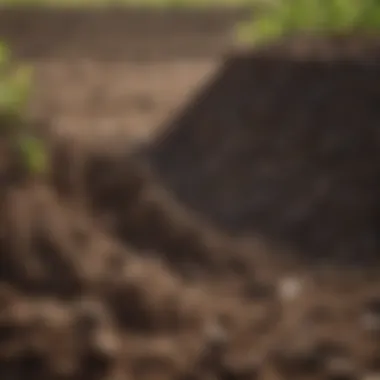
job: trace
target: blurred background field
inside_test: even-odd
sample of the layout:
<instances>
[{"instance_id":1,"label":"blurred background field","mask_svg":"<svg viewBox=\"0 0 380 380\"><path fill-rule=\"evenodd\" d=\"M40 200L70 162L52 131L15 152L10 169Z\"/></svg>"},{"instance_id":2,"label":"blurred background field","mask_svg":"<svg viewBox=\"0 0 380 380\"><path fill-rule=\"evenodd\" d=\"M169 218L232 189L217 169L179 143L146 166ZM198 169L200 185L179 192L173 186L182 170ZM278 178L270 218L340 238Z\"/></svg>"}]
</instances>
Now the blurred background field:
<instances>
[{"instance_id":1,"label":"blurred background field","mask_svg":"<svg viewBox=\"0 0 380 380\"><path fill-rule=\"evenodd\" d=\"M196 8L219 7L227 7L248 6L255 5L263 0L1 0L0 5L13 6L42 6L73 7L80 6L78 7L89 6L93 7L104 6L129 6L145 8L156 8L177 7Z\"/></svg>"}]
</instances>

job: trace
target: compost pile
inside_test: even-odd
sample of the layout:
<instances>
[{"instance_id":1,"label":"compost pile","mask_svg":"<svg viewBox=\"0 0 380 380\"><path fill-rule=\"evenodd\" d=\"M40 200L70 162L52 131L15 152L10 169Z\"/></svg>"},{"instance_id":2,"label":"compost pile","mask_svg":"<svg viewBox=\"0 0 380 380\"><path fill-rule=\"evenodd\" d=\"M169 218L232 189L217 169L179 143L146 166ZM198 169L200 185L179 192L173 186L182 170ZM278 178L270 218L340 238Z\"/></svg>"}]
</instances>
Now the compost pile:
<instances>
[{"instance_id":1,"label":"compost pile","mask_svg":"<svg viewBox=\"0 0 380 380\"><path fill-rule=\"evenodd\" d=\"M372 38L332 38L318 38L295 39L266 48L259 52L246 51L229 56L220 70L199 93L190 105L184 107L169 124L167 136L158 142L154 141L147 149L152 162L162 181L183 204L232 235L258 232L274 240L300 250L309 258L343 257L355 261L377 256L380 248L379 235L379 206L378 187L380 175L379 158L378 102L380 98L379 53L378 42Z\"/></svg>"},{"instance_id":2,"label":"compost pile","mask_svg":"<svg viewBox=\"0 0 380 380\"><path fill-rule=\"evenodd\" d=\"M48 129L40 128L51 154L51 176L39 179L19 171L7 139L0 143L0 373L3 379L89 379L247 380L252 379L368 379L380 375L380 283L377 268L334 267L330 261L315 268L299 262L293 248L267 236L234 237L224 232L202 213L192 211L188 204L180 202L163 180L157 165L175 154L159 142L161 158L154 161L146 149L138 153L122 153L110 146L101 151L81 141L66 140ZM242 141L248 146L256 133L268 142L268 119L252 124L249 113L235 119L226 105L227 93L242 105L251 102L273 114L273 124L288 107L275 96L252 97L249 92L231 93L231 86L242 90L244 72L239 64L225 86L218 89L223 95L222 104L216 99L210 110L208 125L202 120L204 150L222 146L226 154ZM356 110L363 113L361 118L352 119L347 128L361 122L365 134L377 128L377 121L365 106L369 100L377 105L379 90L369 86L378 86L378 69L372 65L374 56L366 53L359 64L372 63L364 88L368 89L368 98L357 99ZM342 173L353 180L344 182L346 188L362 173L373 192L377 174L374 152L363 143L349 150L359 158L345 161L351 167ZM308 78L301 78L287 95L289 103L298 113L283 126L288 132L290 141L304 138L308 120L317 123L309 114L308 102L300 103L297 91ZM276 152L255 149L258 160L274 179L286 174L275 165L287 163ZM198 180L201 169L195 165L186 166L180 152L191 154L191 149L178 143L176 159L176 177ZM232 186L239 186L239 170L232 170L214 190L217 199ZM215 160L229 158L220 151L207 155L203 149L195 159L203 159L206 168L216 167ZM213 118L230 122L231 130L207 131ZM357 197L356 210L367 210L376 200L372 193L370 201ZM249 53L244 59L245 71L262 58ZM302 153L297 151L297 161L308 154L316 138L313 134ZM242 124L252 127L250 139L240 134ZM197 129L186 130L187 142L197 138ZM287 79L287 70L280 61L279 77ZM330 98L338 111L342 97ZM344 80L341 75L335 84L347 83L347 94L351 83ZM334 76L329 76L329 85L334 88ZM259 90L265 90L264 75ZM300 179L303 173L291 173ZM280 88L271 87L272 95ZM243 155L248 162L248 149Z\"/></svg>"}]
</instances>

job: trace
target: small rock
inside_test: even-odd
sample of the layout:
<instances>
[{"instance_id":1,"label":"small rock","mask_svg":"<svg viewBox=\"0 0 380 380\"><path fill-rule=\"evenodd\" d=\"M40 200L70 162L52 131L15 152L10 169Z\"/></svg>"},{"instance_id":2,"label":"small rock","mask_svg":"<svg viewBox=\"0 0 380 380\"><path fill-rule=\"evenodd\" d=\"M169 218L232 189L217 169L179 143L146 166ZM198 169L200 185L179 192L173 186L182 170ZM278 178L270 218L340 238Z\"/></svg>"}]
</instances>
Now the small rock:
<instances>
[{"instance_id":1,"label":"small rock","mask_svg":"<svg viewBox=\"0 0 380 380\"><path fill-rule=\"evenodd\" d=\"M291 301L298 297L301 293L303 289L303 285L304 285L302 280L294 277L289 277L281 280L278 286L278 292L280 299L286 302Z\"/></svg>"}]
</instances>

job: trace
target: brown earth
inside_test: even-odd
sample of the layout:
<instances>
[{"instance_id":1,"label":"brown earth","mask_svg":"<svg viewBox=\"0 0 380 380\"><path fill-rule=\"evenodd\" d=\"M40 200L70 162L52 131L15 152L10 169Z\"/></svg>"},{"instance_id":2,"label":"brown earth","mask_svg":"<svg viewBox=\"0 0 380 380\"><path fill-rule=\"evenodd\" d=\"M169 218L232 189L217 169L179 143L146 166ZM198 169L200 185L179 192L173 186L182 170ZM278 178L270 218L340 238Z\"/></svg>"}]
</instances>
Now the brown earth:
<instances>
[{"instance_id":1,"label":"brown earth","mask_svg":"<svg viewBox=\"0 0 380 380\"><path fill-rule=\"evenodd\" d=\"M202 214L191 212L174 198L158 179L166 171L181 183L187 174L195 198L201 198L196 188L202 185L202 171L195 160L203 157L206 168L212 166L213 148L223 161L219 146L242 153L252 139L240 136L232 105L267 99L275 122L282 97L275 100L265 91L277 64L278 77L289 49L282 49L283 61L243 54L232 58L233 73L227 76L227 85L219 86L220 98L210 101L208 119L190 109L191 120L200 120L204 133L218 121L221 127L233 124L236 132L234 137L224 128L207 137L209 156L205 150L194 151L191 131L182 132L188 140L178 139L178 151L172 152L171 137L159 147L160 151L151 162L136 144L151 137L160 123L164 127L168 116L217 64L214 57L186 61L122 62L115 59L101 62L85 57L71 56L58 62L51 56L27 57L37 65L37 88L31 107L31 117L46 119L47 127L36 129L46 140L52 154L52 175L43 180L29 177L22 173L6 139L2 138L0 150L0 372L3 379L223 379L373 379L380 374L380 286L378 268L306 267L277 239L231 237L212 223L212 207L204 208ZM339 83L361 91L355 102L365 132L372 136L367 120L375 117L366 106L369 99L376 103L375 78L371 68L366 81L359 75L356 82L331 74L328 82L341 78ZM302 110L307 121L309 102L302 103L304 83L314 82L309 70L300 70L301 79L292 81L294 88L282 110L295 106L295 119ZM276 148L268 145L275 129L265 130L259 122L254 127L268 152L258 151L259 159L275 166L274 176L284 177L275 164L287 156L276 155ZM244 85L252 65L262 72L253 83L269 98L237 95L232 90ZM376 173L376 162L364 171L365 163L376 157L359 130L357 138L367 149L368 159L347 159L345 165L356 163L370 185ZM290 118L286 124L297 142L306 136L301 122ZM214 193L216 198L238 178L237 169L224 178ZM359 198L357 208L365 210L375 198L369 185L364 192L370 199ZM306 158L316 140L314 136L290 163ZM125 129L105 132L106 121ZM245 169L244 161L237 154L237 168ZM288 181L300 180L303 172L297 172ZM285 69L284 86L291 82ZM268 127L264 106L262 122ZM196 124L192 124L194 137L198 134ZM353 150L360 157L359 143ZM252 125L249 117L240 121ZM354 172L353 176L350 185L359 177ZM344 219L334 215L338 224ZM339 171L339 159L333 169ZM309 165L305 171L315 174Z\"/></svg>"},{"instance_id":2,"label":"brown earth","mask_svg":"<svg viewBox=\"0 0 380 380\"><path fill-rule=\"evenodd\" d=\"M26 59L79 59L85 58L97 61L130 61L159 60L163 61L183 59L188 60L213 58L224 52L233 41L232 27L239 21L250 16L246 9L234 9L186 10L181 8L163 11L158 10L122 9L115 8L98 10L80 9L41 9L34 7L30 9L25 8L5 9L0 7L0 35L12 44L16 56Z\"/></svg>"}]
</instances>

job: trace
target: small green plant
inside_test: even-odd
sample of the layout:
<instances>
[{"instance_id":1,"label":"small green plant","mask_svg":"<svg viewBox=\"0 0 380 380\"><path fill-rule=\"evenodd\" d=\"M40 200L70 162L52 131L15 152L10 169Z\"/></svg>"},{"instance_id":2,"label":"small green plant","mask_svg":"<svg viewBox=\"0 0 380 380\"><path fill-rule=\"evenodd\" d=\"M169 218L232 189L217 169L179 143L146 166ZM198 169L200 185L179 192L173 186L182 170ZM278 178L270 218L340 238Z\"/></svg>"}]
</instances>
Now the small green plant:
<instances>
[{"instance_id":1,"label":"small green plant","mask_svg":"<svg viewBox=\"0 0 380 380\"><path fill-rule=\"evenodd\" d=\"M32 135L32 131L28 130L27 123L24 119L25 115L25 111L29 98L32 85L33 72L30 67L21 65L14 65L10 51L6 45L0 42L0 138L5 138L22 158L23 162L29 171L36 174L45 172L47 168L47 159L45 149L43 143L38 139Z\"/></svg>"},{"instance_id":2,"label":"small green plant","mask_svg":"<svg viewBox=\"0 0 380 380\"><path fill-rule=\"evenodd\" d=\"M304 33L308 34L315 33L321 34L340 35L354 32L369 33L373 33L378 31L380 27L380 0L278 0L269 6L267 12L257 19L241 25L238 29L238 38L244 42L263 43L284 36L289 36Z\"/></svg>"}]
</instances>

